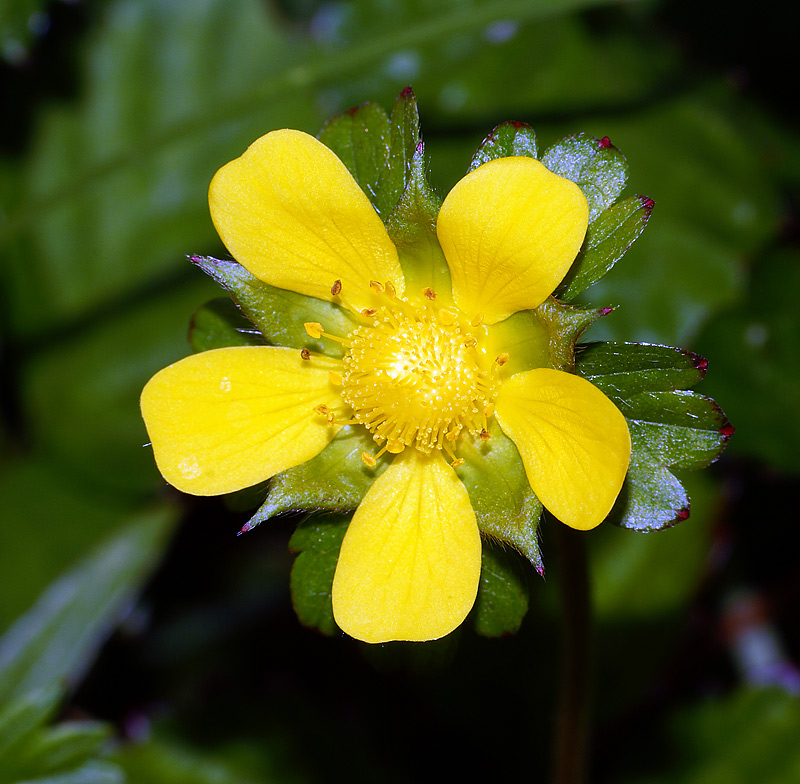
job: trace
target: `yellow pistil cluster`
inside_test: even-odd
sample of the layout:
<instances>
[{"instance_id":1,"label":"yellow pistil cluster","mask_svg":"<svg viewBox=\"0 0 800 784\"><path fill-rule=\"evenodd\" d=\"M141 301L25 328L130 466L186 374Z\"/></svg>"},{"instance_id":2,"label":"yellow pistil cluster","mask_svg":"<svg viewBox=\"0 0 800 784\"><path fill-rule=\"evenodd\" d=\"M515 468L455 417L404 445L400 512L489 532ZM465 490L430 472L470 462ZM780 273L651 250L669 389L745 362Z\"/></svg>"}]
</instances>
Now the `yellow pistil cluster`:
<instances>
[{"instance_id":1,"label":"yellow pistil cluster","mask_svg":"<svg viewBox=\"0 0 800 784\"><path fill-rule=\"evenodd\" d=\"M373 281L370 286L376 295L374 306L359 312L364 322L341 341L348 349L343 361L343 372L331 381L341 387L341 397L352 411L352 422L364 425L382 447L376 456L364 453L363 458L370 465L385 451L396 454L411 446L424 453L442 449L456 465L463 462L456 457L455 445L462 432L488 439L487 419L494 413L493 401L497 391L497 369L507 357L490 358L483 345L486 331L479 317L470 321L454 307L438 307L433 289L423 289L423 305L415 305L398 296L390 283L383 285ZM306 324L306 330L313 336L335 337L322 331L321 324ZM331 292L341 296L341 286L337 280ZM329 412L316 412L330 416Z\"/></svg>"}]
</instances>

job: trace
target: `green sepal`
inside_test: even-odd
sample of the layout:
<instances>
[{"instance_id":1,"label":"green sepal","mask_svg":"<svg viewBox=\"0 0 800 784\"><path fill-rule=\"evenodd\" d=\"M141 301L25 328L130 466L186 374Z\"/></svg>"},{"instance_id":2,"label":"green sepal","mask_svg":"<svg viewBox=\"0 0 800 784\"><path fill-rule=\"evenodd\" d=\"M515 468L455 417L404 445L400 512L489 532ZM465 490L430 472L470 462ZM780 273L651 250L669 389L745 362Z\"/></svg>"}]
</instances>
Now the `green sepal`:
<instances>
[{"instance_id":1,"label":"green sepal","mask_svg":"<svg viewBox=\"0 0 800 784\"><path fill-rule=\"evenodd\" d=\"M243 530L249 530L276 514L288 511L351 510L356 509L374 480L388 467L390 455L381 456L374 467L366 466L361 457L363 452L374 452L376 444L366 429L360 426L353 427L345 426L325 449L312 459L277 475L272 479L266 500L245 526Z\"/></svg>"},{"instance_id":2,"label":"green sepal","mask_svg":"<svg viewBox=\"0 0 800 784\"><path fill-rule=\"evenodd\" d=\"M326 122L318 135L318 139L336 154L348 169L384 220L397 204L408 183L411 159L419 142L419 120L416 99L411 88L407 88L397 97L390 120L383 108L373 103L366 103L335 116Z\"/></svg>"},{"instance_id":3,"label":"green sepal","mask_svg":"<svg viewBox=\"0 0 800 784\"><path fill-rule=\"evenodd\" d=\"M532 127L525 123L511 121L507 121L495 127L479 145L471 161L468 171L472 171L487 162L504 157L523 157L538 158L536 136Z\"/></svg>"},{"instance_id":4,"label":"green sepal","mask_svg":"<svg viewBox=\"0 0 800 784\"><path fill-rule=\"evenodd\" d=\"M568 302L603 277L627 251L643 231L650 217L655 203L647 197L636 195L611 206L600 213L589 225L583 246L564 279L556 290L556 296L563 301Z\"/></svg>"},{"instance_id":5,"label":"green sepal","mask_svg":"<svg viewBox=\"0 0 800 784\"><path fill-rule=\"evenodd\" d=\"M472 617L476 631L483 636L497 637L517 633L528 610L529 596L528 586L524 569L518 555L514 552L489 543L484 540L482 548L482 564L479 589Z\"/></svg>"},{"instance_id":6,"label":"green sepal","mask_svg":"<svg viewBox=\"0 0 800 784\"><path fill-rule=\"evenodd\" d=\"M347 335L355 325L344 309L330 302L272 286L255 277L235 261L220 260L212 257L191 256L190 260L227 290L244 315L256 326L268 343L298 349L307 348L313 352L341 358L343 351L341 344L325 340L315 340L308 335L303 325L307 322L320 322L330 334Z\"/></svg>"},{"instance_id":7,"label":"green sepal","mask_svg":"<svg viewBox=\"0 0 800 784\"><path fill-rule=\"evenodd\" d=\"M615 401L646 392L670 391L689 388L704 378L707 368L707 361L699 355L684 349L652 344L609 342L596 342L577 345L576 350L576 367L578 372Z\"/></svg>"},{"instance_id":8,"label":"green sepal","mask_svg":"<svg viewBox=\"0 0 800 784\"><path fill-rule=\"evenodd\" d=\"M297 554L291 571L290 584L293 605L298 618L304 626L317 629L324 634L331 636L337 634L339 630L333 618L332 599L332 585L342 542L350 520L349 516L333 514L310 515L301 522L289 541L289 549Z\"/></svg>"},{"instance_id":9,"label":"green sepal","mask_svg":"<svg viewBox=\"0 0 800 784\"><path fill-rule=\"evenodd\" d=\"M188 333L189 342L194 352L200 352L225 347L238 346L267 345L263 336L243 314L231 299L222 297L209 301L195 311L190 322Z\"/></svg>"},{"instance_id":10,"label":"green sepal","mask_svg":"<svg viewBox=\"0 0 800 784\"><path fill-rule=\"evenodd\" d=\"M611 312L610 308L588 309L564 304L551 297L534 310L519 311L506 319L489 327L487 339L487 350L495 355L507 351L510 360L503 366L502 377L506 378L523 371L541 367L550 367L570 372L573 368L575 344L583 332L593 323Z\"/></svg>"},{"instance_id":11,"label":"green sepal","mask_svg":"<svg viewBox=\"0 0 800 784\"><path fill-rule=\"evenodd\" d=\"M480 530L486 535L510 545L526 556L540 574L545 572L538 541L538 529L543 506L530 487L518 450L493 419L489 424L490 438L485 442L475 439L463 438L459 446L459 457L466 461L455 470L468 492Z\"/></svg>"},{"instance_id":12,"label":"green sepal","mask_svg":"<svg viewBox=\"0 0 800 784\"><path fill-rule=\"evenodd\" d=\"M399 202L387 221L387 230L398 251L399 260L406 278L408 295L417 295L427 286L449 302L451 295L451 282L449 269L437 237L436 223L441 201L426 181L424 149L421 141L412 157L408 184Z\"/></svg>"},{"instance_id":13,"label":"green sepal","mask_svg":"<svg viewBox=\"0 0 800 784\"><path fill-rule=\"evenodd\" d=\"M627 419L632 445L630 466L623 488L607 521L622 527L645 532L662 530L689 518L690 501L682 485L669 468L703 468L719 456L733 430L725 415L711 399L686 390L705 375L707 361L698 355L681 349L647 344L595 343L577 347L576 372L589 380L615 402Z\"/></svg>"},{"instance_id":14,"label":"green sepal","mask_svg":"<svg viewBox=\"0 0 800 784\"><path fill-rule=\"evenodd\" d=\"M0 708L0 771L10 768L10 760L22 749L32 734L54 716L57 708L63 697L63 687L59 684L52 684L44 688L36 689L6 700Z\"/></svg>"},{"instance_id":15,"label":"green sepal","mask_svg":"<svg viewBox=\"0 0 800 784\"><path fill-rule=\"evenodd\" d=\"M574 182L580 187L587 199L590 212L589 219L590 223L604 210L614 203L624 188L628 175L628 164L621 152L611 144L608 138L598 139L585 133L578 133L562 139L543 153L541 161L551 171Z\"/></svg>"}]
</instances>

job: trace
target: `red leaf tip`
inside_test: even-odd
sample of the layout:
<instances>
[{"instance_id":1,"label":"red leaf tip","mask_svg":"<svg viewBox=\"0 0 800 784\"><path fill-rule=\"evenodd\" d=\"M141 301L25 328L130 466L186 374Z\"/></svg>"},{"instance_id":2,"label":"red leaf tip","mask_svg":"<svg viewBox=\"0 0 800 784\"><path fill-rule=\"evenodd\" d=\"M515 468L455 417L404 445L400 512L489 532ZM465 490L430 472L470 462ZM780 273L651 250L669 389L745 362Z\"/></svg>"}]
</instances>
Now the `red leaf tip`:
<instances>
[{"instance_id":1,"label":"red leaf tip","mask_svg":"<svg viewBox=\"0 0 800 784\"><path fill-rule=\"evenodd\" d=\"M612 145L610 138L604 135L599 141L599 147L602 149L606 149L611 147Z\"/></svg>"},{"instance_id":2,"label":"red leaf tip","mask_svg":"<svg viewBox=\"0 0 800 784\"><path fill-rule=\"evenodd\" d=\"M609 314L614 311L615 307L605 307L599 310L599 315L601 316L605 316Z\"/></svg>"},{"instance_id":3,"label":"red leaf tip","mask_svg":"<svg viewBox=\"0 0 800 784\"><path fill-rule=\"evenodd\" d=\"M684 521L690 517L690 511L688 507L684 507L678 511L677 516L676 514L676 519L680 521Z\"/></svg>"},{"instance_id":4,"label":"red leaf tip","mask_svg":"<svg viewBox=\"0 0 800 784\"><path fill-rule=\"evenodd\" d=\"M648 197L642 197L642 202L643 206L646 210L650 211L654 208L655 204L654 200Z\"/></svg>"},{"instance_id":5,"label":"red leaf tip","mask_svg":"<svg viewBox=\"0 0 800 784\"><path fill-rule=\"evenodd\" d=\"M413 97L414 94L413 89L410 85L403 88L400 94L400 98L406 98Z\"/></svg>"},{"instance_id":6,"label":"red leaf tip","mask_svg":"<svg viewBox=\"0 0 800 784\"><path fill-rule=\"evenodd\" d=\"M731 423L727 423L719 431L721 436L725 439L729 439L735 432L735 427Z\"/></svg>"}]
</instances>

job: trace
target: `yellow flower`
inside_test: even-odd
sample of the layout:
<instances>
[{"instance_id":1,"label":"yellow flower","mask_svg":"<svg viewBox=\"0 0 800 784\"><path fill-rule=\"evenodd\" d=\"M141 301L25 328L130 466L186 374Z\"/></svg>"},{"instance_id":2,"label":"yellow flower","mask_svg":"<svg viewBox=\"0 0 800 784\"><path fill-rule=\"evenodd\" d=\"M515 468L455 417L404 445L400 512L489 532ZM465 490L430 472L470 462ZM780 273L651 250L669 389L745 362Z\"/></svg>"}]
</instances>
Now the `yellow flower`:
<instances>
[{"instance_id":1,"label":"yellow flower","mask_svg":"<svg viewBox=\"0 0 800 784\"><path fill-rule=\"evenodd\" d=\"M588 206L581 189L529 157L502 158L482 165L456 184L441 206L436 229L452 278L452 291L410 290L395 248L374 208L341 161L316 139L299 131L283 130L266 134L215 175L208 192L212 219L228 250L252 274L271 285L339 304L354 321L349 334L328 335L323 324L305 324L310 336L340 341L346 350L342 359L273 346L227 347L187 357L156 374L143 390L141 406L160 472L177 489L197 495L223 494L251 486L317 456L344 426L364 425L377 442L375 454L363 454L368 466L386 451L392 462L377 478L355 512L344 539L333 583L333 615L344 632L367 642L437 639L455 629L469 613L477 594L481 564L480 535L468 493L454 470L462 440L489 441L492 417L515 443L533 491L554 516L573 528L590 529L604 520L619 493L630 459L630 438L624 417L601 391L575 374L543 367L516 372L499 342L508 333L499 326L511 313L540 306L564 277L581 245L587 228Z\"/></svg>"}]
</instances>

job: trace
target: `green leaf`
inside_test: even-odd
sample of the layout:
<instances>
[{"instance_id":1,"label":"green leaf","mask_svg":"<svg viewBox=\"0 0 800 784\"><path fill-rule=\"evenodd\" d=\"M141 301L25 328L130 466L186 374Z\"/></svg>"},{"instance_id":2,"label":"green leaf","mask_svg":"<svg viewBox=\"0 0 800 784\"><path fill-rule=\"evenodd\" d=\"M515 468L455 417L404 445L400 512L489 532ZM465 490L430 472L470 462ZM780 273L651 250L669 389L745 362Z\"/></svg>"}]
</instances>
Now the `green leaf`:
<instances>
[{"instance_id":1,"label":"green leaf","mask_svg":"<svg viewBox=\"0 0 800 784\"><path fill-rule=\"evenodd\" d=\"M412 159L408 184L399 202L387 220L387 230L397 248L400 262L407 280L407 289L417 295L426 287L430 288L446 301L450 302L451 286L449 269L436 234L436 221L442 201L430 188L426 181L424 149L421 142Z\"/></svg>"},{"instance_id":2,"label":"green leaf","mask_svg":"<svg viewBox=\"0 0 800 784\"><path fill-rule=\"evenodd\" d=\"M328 332L342 336L347 335L355 327L345 310L333 303L274 287L258 279L236 262L221 260L210 257L192 256L191 260L218 283L227 289L246 317L254 324L269 343L299 349L306 348L317 353L324 353L338 358L343 355L341 344L326 340L315 340L309 336L303 325L307 322L321 323Z\"/></svg>"},{"instance_id":3,"label":"green leaf","mask_svg":"<svg viewBox=\"0 0 800 784\"><path fill-rule=\"evenodd\" d=\"M620 409L627 418L632 440L641 449L645 449L663 465L684 469L705 468L721 454L731 433L730 424L719 406L711 399L688 390L668 392L649 392L636 395L619 402Z\"/></svg>"},{"instance_id":4,"label":"green leaf","mask_svg":"<svg viewBox=\"0 0 800 784\"><path fill-rule=\"evenodd\" d=\"M611 523L639 531L661 531L689 517L689 498L681 484L667 468L703 468L719 456L733 430L722 412L713 400L686 390L705 376L707 361L696 354L681 349L644 344L593 343L576 347L576 372L589 380L612 399L626 417L631 437L631 462L625 482L609 518Z\"/></svg>"},{"instance_id":5,"label":"green leaf","mask_svg":"<svg viewBox=\"0 0 800 784\"><path fill-rule=\"evenodd\" d=\"M363 452L374 453L375 442L365 428L345 426L320 454L306 462L277 475L272 479L267 497L263 504L243 528L248 531L273 516L285 511L314 510L353 510L359 505L372 483L388 466L389 455L381 456L374 467L368 467L361 458Z\"/></svg>"},{"instance_id":6,"label":"green leaf","mask_svg":"<svg viewBox=\"0 0 800 784\"><path fill-rule=\"evenodd\" d=\"M584 244L575 261L556 291L556 296L563 301L570 302L578 294L595 283L606 274L627 251L643 231L651 215L654 203L651 199L641 196L633 196L602 211L589 226Z\"/></svg>"},{"instance_id":7,"label":"green leaf","mask_svg":"<svg viewBox=\"0 0 800 784\"><path fill-rule=\"evenodd\" d=\"M261 334L229 298L217 298L200 307L192 316L188 333L190 345L196 353L222 347L254 345L265 345L265 340Z\"/></svg>"},{"instance_id":8,"label":"green leaf","mask_svg":"<svg viewBox=\"0 0 800 784\"><path fill-rule=\"evenodd\" d=\"M515 445L502 431L494 418L489 425L490 438L485 442L474 439L463 438L459 446L459 455L466 461L455 469L468 492L481 531L514 547L527 557L541 575L544 571L538 540L538 529L543 506L531 489L520 457Z\"/></svg>"},{"instance_id":9,"label":"green leaf","mask_svg":"<svg viewBox=\"0 0 800 784\"><path fill-rule=\"evenodd\" d=\"M600 213L613 204L622 191L628 178L628 164L621 152L611 144L607 137L599 139L584 133L579 133L567 137L546 150L542 157L542 163L553 172L576 183L584 193L589 204L589 222L594 221Z\"/></svg>"},{"instance_id":10,"label":"green leaf","mask_svg":"<svg viewBox=\"0 0 800 784\"><path fill-rule=\"evenodd\" d=\"M290 579L293 605L299 619L305 626L316 629L329 636L339 632L333 617L331 594L334 575L342 542L350 520L349 516L335 515L309 515L298 527L289 542L289 548L298 554L293 565Z\"/></svg>"},{"instance_id":11,"label":"green leaf","mask_svg":"<svg viewBox=\"0 0 800 784\"><path fill-rule=\"evenodd\" d=\"M471 161L468 171L471 171L489 161L504 157L526 157L537 158L537 149L535 130L525 123L508 121L495 127L481 143Z\"/></svg>"},{"instance_id":12,"label":"green leaf","mask_svg":"<svg viewBox=\"0 0 800 784\"><path fill-rule=\"evenodd\" d=\"M141 515L123 531L110 539L50 586L35 605L10 628L0 640L0 701L57 683L76 684L99 647L111 631L119 617L160 558L174 523L172 512L161 510Z\"/></svg>"},{"instance_id":13,"label":"green leaf","mask_svg":"<svg viewBox=\"0 0 800 784\"><path fill-rule=\"evenodd\" d=\"M419 142L419 119L415 97L411 88L407 88L397 97L390 120L382 108L372 103L363 104L328 120L317 137L342 160L375 207L379 214L385 218L392 212L406 188L411 173L411 162Z\"/></svg>"},{"instance_id":14,"label":"green leaf","mask_svg":"<svg viewBox=\"0 0 800 784\"><path fill-rule=\"evenodd\" d=\"M389 155L391 144L391 130L388 116L383 108L373 103L365 103L331 118L326 122L318 135L318 139L336 154L345 165L381 215L387 214L397 201L403 189L384 191L382 185L391 162Z\"/></svg>"},{"instance_id":15,"label":"green leaf","mask_svg":"<svg viewBox=\"0 0 800 784\"><path fill-rule=\"evenodd\" d=\"M690 388L705 376L708 362L699 355L683 349L649 344L605 342L580 344L576 348L576 367L579 373L612 398L623 399L644 392L659 392Z\"/></svg>"},{"instance_id":16,"label":"green leaf","mask_svg":"<svg viewBox=\"0 0 800 784\"><path fill-rule=\"evenodd\" d=\"M41 780L59 774L69 774L100 753L113 732L112 726L99 722L75 721L62 723L53 728L43 729L29 737L27 743L18 753L17 758L4 763L2 771L12 774L5 780L0 773L0 781Z\"/></svg>"},{"instance_id":17,"label":"green leaf","mask_svg":"<svg viewBox=\"0 0 800 784\"><path fill-rule=\"evenodd\" d=\"M61 684L53 683L44 688L34 690L17 697L4 700L0 707L0 771L11 768L10 760L17 756L33 734L53 716L63 695Z\"/></svg>"},{"instance_id":18,"label":"green leaf","mask_svg":"<svg viewBox=\"0 0 800 784\"><path fill-rule=\"evenodd\" d=\"M115 765L109 762L93 760L86 763L78 769L69 772L22 781L17 780L14 784L125 784L125 779L121 770Z\"/></svg>"},{"instance_id":19,"label":"green leaf","mask_svg":"<svg viewBox=\"0 0 800 784\"><path fill-rule=\"evenodd\" d=\"M518 632L528 608L528 588L524 570L518 556L514 552L501 549L484 541L482 549L482 565L479 590L472 616L478 634L489 637L498 637Z\"/></svg>"}]
</instances>

